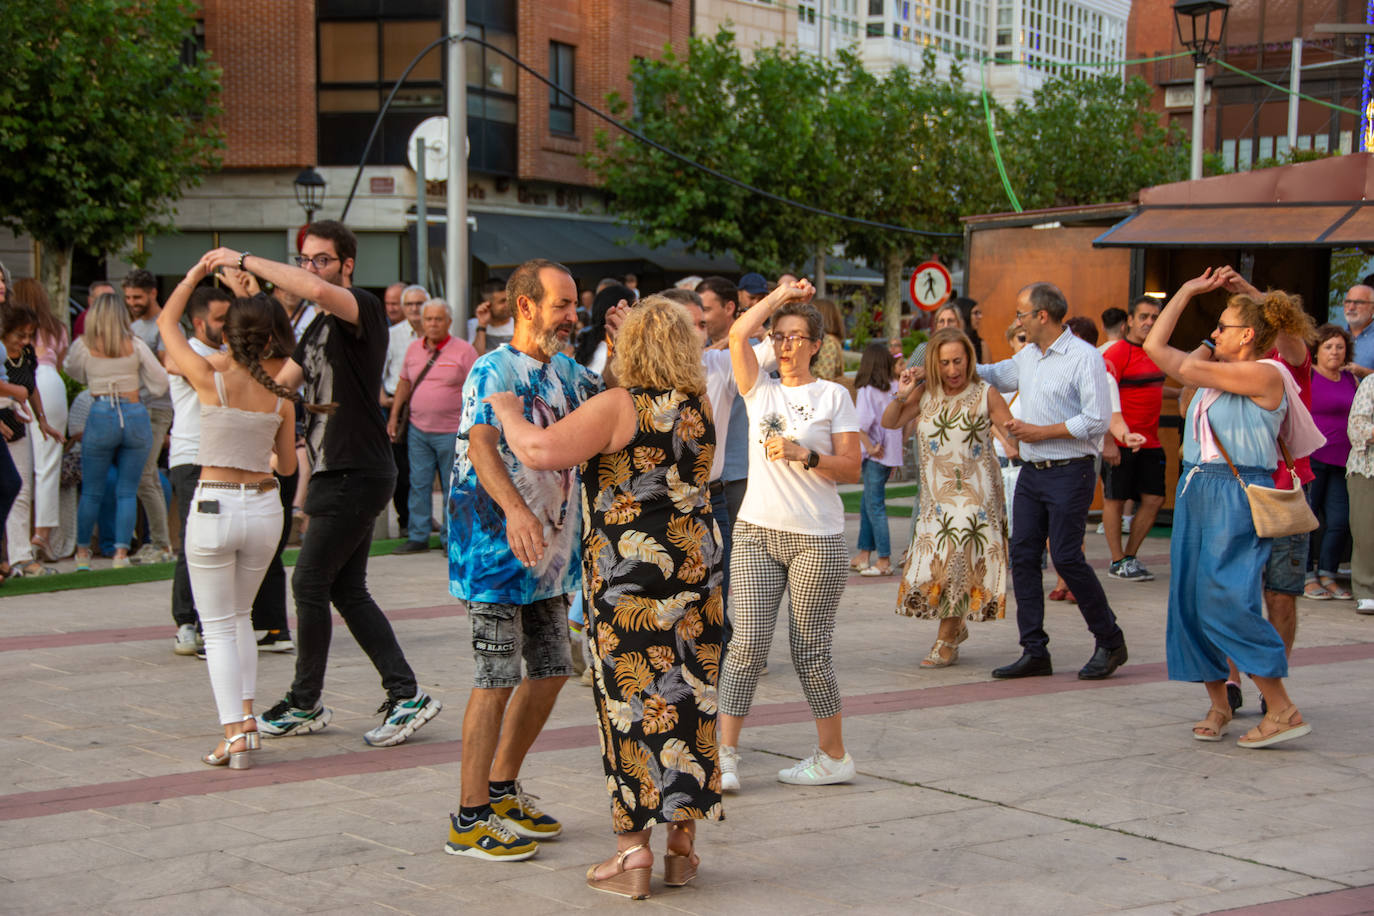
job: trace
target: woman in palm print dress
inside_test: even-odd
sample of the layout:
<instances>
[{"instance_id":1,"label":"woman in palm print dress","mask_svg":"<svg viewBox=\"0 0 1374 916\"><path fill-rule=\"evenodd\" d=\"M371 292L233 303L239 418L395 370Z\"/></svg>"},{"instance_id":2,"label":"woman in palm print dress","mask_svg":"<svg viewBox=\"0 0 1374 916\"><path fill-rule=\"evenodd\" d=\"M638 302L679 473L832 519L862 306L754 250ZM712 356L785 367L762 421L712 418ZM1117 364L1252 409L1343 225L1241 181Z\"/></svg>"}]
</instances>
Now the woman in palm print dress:
<instances>
[{"instance_id":1,"label":"woman in palm print dress","mask_svg":"<svg viewBox=\"0 0 1374 916\"><path fill-rule=\"evenodd\" d=\"M671 825L663 880L675 887L695 876L694 822L721 818L715 696L723 619L719 541L706 492L715 439L698 338L683 308L665 298L650 296L629 313L614 345L614 371L623 387L604 391L556 424L542 430L522 419L516 398L501 393L488 399L500 418L511 448L525 465L546 470L583 463L584 588L589 600L588 634L594 661L594 689L612 818L620 854L588 870L589 886L636 898L647 896L653 858L647 847L653 824Z\"/></svg>"},{"instance_id":2,"label":"woman in palm print dress","mask_svg":"<svg viewBox=\"0 0 1374 916\"><path fill-rule=\"evenodd\" d=\"M992 445L994 429L1005 435L1005 423L1012 418L1002 395L977 377L972 344L963 331L945 328L933 334L926 352L925 378L917 381L915 370L904 371L898 393L883 415L883 426L897 429L916 418L920 504L913 538L908 551L898 595L897 614L941 621L936 642L920 667L946 667L957 662L959 644L968 638L967 620L1001 619L1004 615L1008 557L1005 511L1000 470Z\"/></svg>"}]
</instances>

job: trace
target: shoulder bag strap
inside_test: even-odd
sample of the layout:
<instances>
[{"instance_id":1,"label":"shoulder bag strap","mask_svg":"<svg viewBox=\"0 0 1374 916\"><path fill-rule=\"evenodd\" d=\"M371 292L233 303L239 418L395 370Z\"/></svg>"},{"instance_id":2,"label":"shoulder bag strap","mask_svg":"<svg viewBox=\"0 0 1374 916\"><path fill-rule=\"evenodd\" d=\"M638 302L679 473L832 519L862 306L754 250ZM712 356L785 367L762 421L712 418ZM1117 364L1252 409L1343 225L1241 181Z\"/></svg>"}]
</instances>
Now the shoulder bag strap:
<instances>
[{"instance_id":1,"label":"shoulder bag strap","mask_svg":"<svg viewBox=\"0 0 1374 916\"><path fill-rule=\"evenodd\" d=\"M440 352L437 349L430 357L426 364L418 375L412 386L411 395L413 396L415 389L417 389L435 363Z\"/></svg>"}]
</instances>

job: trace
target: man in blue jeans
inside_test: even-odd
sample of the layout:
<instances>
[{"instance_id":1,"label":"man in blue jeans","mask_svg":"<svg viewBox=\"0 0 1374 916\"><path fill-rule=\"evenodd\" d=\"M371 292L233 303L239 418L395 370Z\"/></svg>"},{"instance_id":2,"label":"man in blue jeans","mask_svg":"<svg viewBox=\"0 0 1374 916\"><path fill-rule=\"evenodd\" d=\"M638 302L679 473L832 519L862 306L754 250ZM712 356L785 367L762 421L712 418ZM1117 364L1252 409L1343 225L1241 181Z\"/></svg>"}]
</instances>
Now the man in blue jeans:
<instances>
[{"instance_id":1,"label":"man in blue jeans","mask_svg":"<svg viewBox=\"0 0 1374 916\"><path fill-rule=\"evenodd\" d=\"M390 443L377 405L388 339L385 308L373 294L350 285L358 246L353 232L337 221L318 221L307 226L296 268L243 252L221 249L209 255L213 268L235 266L315 303L324 314L307 329L276 381L292 391L304 385L306 443L313 471L304 508L310 522L292 579L298 618L296 676L285 698L258 717L258 728L267 738L306 733L326 727L333 713L320 702L332 631L331 601L380 674L388 697L378 709L384 722L363 736L370 746L392 746L404 741L440 711L440 703L419 688L389 623L366 588L366 570L375 519L392 497L396 474Z\"/></svg>"},{"instance_id":2,"label":"man in blue jeans","mask_svg":"<svg viewBox=\"0 0 1374 916\"><path fill-rule=\"evenodd\" d=\"M1078 673L1079 679L1105 679L1128 659L1124 636L1082 546L1087 514L1096 484L1095 460L1111 417L1106 365L1097 350L1064 327L1068 306L1062 292L1050 283L1033 283L1018 293L1016 320L1027 333L1027 345L1011 359L978 368L978 373L1003 392L1018 390L1023 416L1007 426L1018 441L1022 464L1014 499L1010 554L1022 658L991 673L996 679L1052 675L1048 638L1044 628L1044 600L1040 555L1048 535L1052 562L1078 600L1078 607L1097 643L1093 656Z\"/></svg>"}]
</instances>

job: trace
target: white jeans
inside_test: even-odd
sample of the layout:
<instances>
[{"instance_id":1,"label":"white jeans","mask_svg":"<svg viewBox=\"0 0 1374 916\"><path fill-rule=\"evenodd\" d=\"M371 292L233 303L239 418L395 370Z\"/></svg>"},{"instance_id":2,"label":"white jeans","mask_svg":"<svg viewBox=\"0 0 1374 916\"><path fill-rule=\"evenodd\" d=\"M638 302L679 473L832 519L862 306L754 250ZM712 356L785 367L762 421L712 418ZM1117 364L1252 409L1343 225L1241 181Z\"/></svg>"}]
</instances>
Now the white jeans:
<instances>
[{"instance_id":1,"label":"white jeans","mask_svg":"<svg viewBox=\"0 0 1374 916\"><path fill-rule=\"evenodd\" d=\"M256 697L257 649L251 622L251 605L275 551L282 527L282 506L276 489L264 491L205 487L198 485L191 502L185 537L185 552L194 598L202 626L209 673L221 724L237 723L243 719L242 702Z\"/></svg>"},{"instance_id":2,"label":"white jeans","mask_svg":"<svg viewBox=\"0 0 1374 916\"><path fill-rule=\"evenodd\" d=\"M35 421L30 424L29 431L33 453L33 499L35 527L50 528L60 525L60 475L63 447L57 440L43 437ZM49 427L65 432L68 411L65 385L56 369L40 363L37 370L36 379Z\"/></svg>"}]
</instances>

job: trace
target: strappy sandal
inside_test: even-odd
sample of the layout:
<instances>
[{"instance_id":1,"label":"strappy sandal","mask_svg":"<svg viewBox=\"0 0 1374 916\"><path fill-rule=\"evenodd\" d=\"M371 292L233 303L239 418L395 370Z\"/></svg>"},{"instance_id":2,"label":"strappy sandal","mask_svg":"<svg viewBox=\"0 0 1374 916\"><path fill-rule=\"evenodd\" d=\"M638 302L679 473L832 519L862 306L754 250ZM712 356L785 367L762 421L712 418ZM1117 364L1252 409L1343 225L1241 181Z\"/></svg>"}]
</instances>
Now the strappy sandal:
<instances>
[{"instance_id":1,"label":"strappy sandal","mask_svg":"<svg viewBox=\"0 0 1374 916\"><path fill-rule=\"evenodd\" d=\"M240 770L251 768L251 758L248 747L248 740L247 733L241 733L231 738L222 740L219 746L209 754L201 758L202 762L210 766L227 766L231 769ZM243 743L243 749L235 751L234 746ZM219 754L220 746L224 747L224 752Z\"/></svg>"},{"instance_id":2,"label":"strappy sandal","mask_svg":"<svg viewBox=\"0 0 1374 916\"><path fill-rule=\"evenodd\" d=\"M919 667L929 669L949 667L957 663L958 657L958 646L969 638L969 632L966 624L964 624L953 640L937 639L929 655L921 661ZM948 648L950 653L947 658L941 655L941 648Z\"/></svg>"},{"instance_id":3,"label":"strappy sandal","mask_svg":"<svg viewBox=\"0 0 1374 916\"><path fill-rule=\"evenodd\" d=\"M56 557L49 541L45 536L35 534L31 538L30 544L35 548L35 553L39 560L48 563L56 562L58 558Z\"/></svg>"},{"instance_id":4,"label":"strappy sandal","mask_svg":"<svg viewBox=\"0 0 1374 916\"><path fill-rule=\"evenodd\" d=\"M602 863L589 866L586 875L587 886L596 890L636 900L647 899L650 895L650 884L652 865L647 865L628 869L624 863L627 856L637 851L649 849L645 844L639 844L617 853L614 861L619 869L616 873L601 879L595 877L596 870Z\"/></svg>"},{"instance_id":5,"label":"strappy sandal","mask_svg":"<svg viewBox=\"0 0 1374 916\"><path fill-rule=\"evenodd\" d=\"M1250 749L1262 748L1301 737L1310 733L1313 728L1303 720L1295 704L1291 704L1281 713L1267 712L1259 724L1236 741L1239 747ZM1262 731L1266 722L1272 723L1276 730L1266 734Z\"/></svg>"},{"instance_id":6,"label":"strappy sandal","mask_svg":"<svg viewBox=\"0 0 1374 916\"><path fill-rule=\"evenodd\" d=\"M257 728L256 716L248 714L243 717L243 725L244 729L242 733L246 740L248 750L253 751L259 750L261 745L260 733Z\"/></svg>"},{"instance_id":7,"label":"strappy sandal","mask_svg":"<svg viewBox=\"0 0 1374 916\"><path fill-rule=\"evenodd\" d=\"M1353 600L1353 594L1334 581L1323 577L1319 577L1318 581L1320 585L1328 594L1330 598L1338 600Z\"/></svg>"},{"instance_id":8,"label":"strappy sandal","mask_svg":"<svg viewBox=\"0 0 1374 916\"><path fill-rule=\"evenodd\" d=\"M699 857L695 854L694 841L693 837L693 849L685 855L666 850L664 857L664 885L670 887L681 887L685 885L697 876L700 862ZM675 832L687 832L687 826L676 823L669 823L668 828Z\"/></svg>"},{"instance_id":9,"label":"strappy sandal","mask_svg":"<svg viewBox=\"0 0 1374 916\"><path fill-rule=\"evenodd\" d=\"M1192 730L1195 740L1210 742L1219 742L1226 733L1226 729L1232 718L1231 710L1212 706L1204 718L1193 726Z\"/></svg>"},{"instance_id":10,"label":"strappy sandal","mask_svg":"<svg viewBox=\"0 0 1374 916\"><path fill-rule=\"evenodd\" d=\"M1313 600L1329 600L1334 596L1316 580L1312 579L1307 581L1304 586L1303 597Z\"/></svg>"},{"instance_id":11,"label":"strappy sandal","mask_svg":"<svg viewBox=\"0 0 1374 916\"><path fill-rule=\"evenodd\" d=\"M855 558L849 562L849 567L852 571L861 573L868 568L869 568L870 564L866 562L860 562Z\"/></svg>"}]
</instances>

